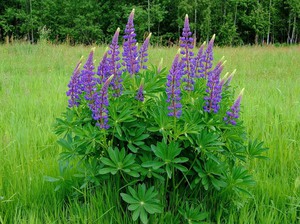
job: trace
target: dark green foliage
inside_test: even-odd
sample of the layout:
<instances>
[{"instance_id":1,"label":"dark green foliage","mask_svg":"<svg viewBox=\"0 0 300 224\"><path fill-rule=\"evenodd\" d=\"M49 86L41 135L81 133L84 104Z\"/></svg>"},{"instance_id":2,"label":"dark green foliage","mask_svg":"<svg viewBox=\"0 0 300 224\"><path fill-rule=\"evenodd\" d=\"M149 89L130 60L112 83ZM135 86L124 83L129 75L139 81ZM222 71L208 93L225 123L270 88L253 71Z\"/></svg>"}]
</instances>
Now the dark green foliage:
<instances>
[{"instance_id":1,"label":"dark green foliage","mask_svg":"<svg viewBox=\"0 0 300 224\"><path fill-rule=\"evenodd\" d=\"M181 31L184 15L189 14L192 32L196 35L198 44L206 41L215 33L217 37L216 43L220 45L237 45L244 44L295 43L299 42L300 24L300 3L296 0L219 0L195 0L191 1L183 0L159 0L139 1L133 0L127 1L123 0L117 1L91 0L87 1L71 0L45 0L41 1L29 0L13 0L7 1L1 0L0 5L0 40L4 41L6 36L11 38L26 39L35 42L41 38L56 43L66 42L72 44L80 44L107 43L117 28L118 24L125 24L129 12L134 8L136 9L135 20L137 27L136 32L140 43L146 38L148 32L152 32L152 42L159 45L169 45L178 44L178 37ZM122 31L126 27L120 27Z\"/></svg>"}]
</instances>

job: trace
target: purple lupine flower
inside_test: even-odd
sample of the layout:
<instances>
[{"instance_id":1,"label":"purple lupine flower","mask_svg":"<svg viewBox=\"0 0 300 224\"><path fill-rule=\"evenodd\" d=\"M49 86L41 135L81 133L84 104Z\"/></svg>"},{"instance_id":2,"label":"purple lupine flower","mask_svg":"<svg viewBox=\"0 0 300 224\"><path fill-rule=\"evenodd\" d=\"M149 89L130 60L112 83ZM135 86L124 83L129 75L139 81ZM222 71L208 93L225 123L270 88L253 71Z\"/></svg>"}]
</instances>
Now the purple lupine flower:
<instances>
[{"instance_id":1,"label":"purple lupine flower","mask_svg":"<svg viewBox=\"0 0 300 224\"><path fill-rule=\"evenodd\" d=\"M113 92L114 90L113 96L117 97L121 95L122 93L123 88L121 76L122 72L121 70L120 58L119 54L120 54L118 42L119 32L120 32L120 28L117 28L117 29L114 35L111 43L109 47L107 61L108 61L109 69L109 73L114 75L114 77L112 80L110 84L112 86Z\"/></svg>"},{"instance_id":2,"label":"purple lupine flower","mask_svg":"<svg viewBox=\"0 0 300 224\"><path fill-rule=\"evenodd\" d=\"M82 61L82 57L76 66L73 72L73 74L70 81L68 85L69 89L66 94L70 98L68 101L69 104L68 105L70 108L79 105L79 97L82 92L80 86L80 68Z\"/></svg>"},{"instance_id":3,"label":"purple lupine flower","mask_svg":"<svg viewBox=\"0 0 300 224\"><path fill-rule=\"evenodd\" d=\"M147 66L145 64L148 60L147 55L148 57L148 51L147 53L149 42L150 39L152 34L150 33L146 39L145 40L138 53L139 68L142 69L147 69Z\"/></svg>"},{"instance_id":4,"label":"purple lupine flower","mask_svg":"<svg viewBox=\"0 0 300 224\"><path fill-rule=\"evenodd\" d=\"M166 91L167 95L167 102L171 104L168 107L169 112L170 111L167 116L171 116L179 118L181 116L182 110L181 111L182 106L180 102L181 98L180 93L181 95L180 86L180 82L182 74L181 62L179 62L179 56L178 52L174 59L172 66L167 77Z\"/></svg>"},{"instance_id":5,"label":"purple lupine flower","mask_svg":"<svg viewBox=\"0 0 300 224\"><path fill-rule=\"evenodd\" d=\"M109 128L108 121L108 111L107 107L109 106L108 95L108 88L110 83L113 78L114 75L111 75L103 84L102 89L101 87L100 91L96 91L93 95L93 99L89 105L89 107L91 110L93 119L97 121L96 125L100 127L102 129L107 129Z\"/></svg>"},{"instance_id":6,"label":"purple lupine flower","mask_svg":"<svg viewBox=\"0 0 300 224\"><path fill-rule=\"evenodd\" d=\"M195 77L198 78L204 78L204 74L200 72L202 71L201 68L201 60L204 53L204 47L205 43L203 43L199 49L197 55L195 59Z\"/></svg>"},{"instance_id":7,"label":"purple lupine flower","mask_svg":"<svg viewBox=\"0 0 300 224\"><path fill-rule=\"evenodd\" d=\"M99 64L97 71L97 75L99 78L97 80L99 84L101 84L105 82L109 76L109 68L107 58L107 56L108 54L106 50L105 52L102 59Z\"/></svg>"},{"instance_id":8,"label":"purple lupine flower","mask_svg":"<svg viewBox=\"0 0 300 224\"><path fill-rule=\"evenodd\" d=\"M236 68L228 77L225 82L224 85L224 86L228 87L236 71Z\"/></svg>"},{"instance_id":9,"label":"purple lupine flower","mask_svg":"<svg viewBox=\"0 0 300 224\"><path fill-rule=\"evenodd\" d=\"M204 54L201 56L200 63L200 67L199 72L201 77L207 78L209 70L212 68L213 62L213 48L215 36L214 34L213 36L209 42Z\"/></svg>"},{"instance_id":10,"label":"purple lupine flower","mask_svg":"<svg viewBox=\"0 0 300 224\"><path fill-rule=\"evenodd\" d=\"M241 100L243 95L244 90L243 88L238 97L231 108L227 111L225 117L223 119L227 125L228 124L236 125L236 122L239 117L240 107Z\"/></svg>"},{"instance_id":11,"label":"purple lupine flower","mask_svg":"<svg viewBox=\"0 0 300 224\"><path fill-rule=\"evenodd\" d=\"M122 56L123 54L123 64L126 68L127 71L132 75L138 72L139 70L138 55L136 43L137 42L135 38L136 37L134 25L133 21L134 15L134 8L130 14L125 30L125 34L123 38L124 38L125 42L124 41L123 48L124 50Z\"/></svg>"},{"instance_id":12,"label":"purple lupine flower","mask_svg":"<svg viewBox=\"0 0 300 224\"><path fill-rule=\"evenodd\" d=\"M220 82L220 75L223 69L223 65L222 62L219 62L214 69L215 70L210 71L208 76L207 87L206 92L208 95L204 97L205 103L204 108L203 106L204 111L211 113L212 112L216 113L219 111L220 107L219 103L220 103L222 95L222 86Z\"/></svg>"},{"instance_id":13,"label":"purple lupine flower","mask_svg":"<svg viewBox=\"0 0 300 224\"><path fill-rule=\"evenodd\" d=\"M194 53L192 52L193 48L193 38L191 37L192 33L190 31L188 15L186 15L185 18L184 26L182 34L182 37L180 37L180 46L182 50L181 50L183 66L183 80L181 80L187 84L183 88L188 91L192 91L194 90L194 86L195 80L194 82L195 72L195 60L193 59Z\"/></svg>"},{"instance_id":14,"label":"purple lupine flower","mask_svg":"<svg viewBox=\"0 0 300 224\"><path fill-rule=\"evenodd\" d=\"M84 66L80 76L81 78L80 82L82 91L85 93L85 99L88 100L92 100L92 97L95 90L95 87L97 80L94 76L95 75L94 68L94 64L93 59L95 48L93 48L90 53L88 58Z\"/></svg>"},{"instance_id":15,"label":"purple lupine flower","mask_svg":"<svg viewBox=\"0 0 300 224\"><path fill-rule=\"evenodd\" d=\"M140 101L143 102L144 100L144 92L143 94L144 88L144 77L142 80L136 96L135 98Z\"/></svg>"}]
</instances>

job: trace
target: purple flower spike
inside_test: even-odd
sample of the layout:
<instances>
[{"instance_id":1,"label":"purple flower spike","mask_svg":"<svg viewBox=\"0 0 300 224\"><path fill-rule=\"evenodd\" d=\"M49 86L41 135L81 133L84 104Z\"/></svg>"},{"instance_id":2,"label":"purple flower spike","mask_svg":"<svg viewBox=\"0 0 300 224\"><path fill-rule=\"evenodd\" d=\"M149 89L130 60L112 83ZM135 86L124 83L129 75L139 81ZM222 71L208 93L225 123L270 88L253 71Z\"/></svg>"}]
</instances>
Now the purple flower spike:
<instances>
[{"instance_id":1,"label":"purple flower spike","mask_svg":"<svg viewBox=\"0 0 300 224\"><path fill-rule=\"evenodd\" d=\"M228 77L225 82L224 85L224 86L228 87L236 71L236 68Z\"/></svg>"},{"instance_id":2,"label":"purple flower spike","mask_svg":"<svg viewBox=\"0 0 300 224\"><path fill-rule=\"evenodd\" d=\"M81 86L83 92L85 92L85 99L88 100L92 100L93 92L95 91L95 87L97 80L94 76L95 72L94 71L94 64L93 59L95 48L93 48L90 53L88 58L81 72L81 78L80 82Z\"/></svg>"},{"instance_id":3,"label":"purple flower spike","mask_svg":"<svg viewBox=\"0 0 300 224\"><path fill-rule=\"evenodd\" d=\"M170 111L167 116L171 116L179 118L181 116L182 110L181 111L182 106L180 102L181 99L180 94L181 94L180 87L180 80L182 75L181 62L179 62L179 54L177 54L174 59L172 66L167 77L166 91L167 95L167 102L171 104L168 107L169 112Z\"/></svg>"},{"instance_id":4,"label":"purple flower spike","mask_svg":"<svg viewBox=\"0 0 300 224\"><path fill-rule=\"evenodd\" d=\"M93 119L97 121L96 125L100 127L102 129L107 129L109 128L108 121L108 111L107 107L109 106L108 95L108 89L109 85L112 80L114 75L111 75L104 83L100 91L94 93L93 96L93 100L91 104L89 104L89 106L92 112L92 115Z\"/></svg>"},{"instance_id":5,"label":"purple flower spike","mask_svg":"<svg viewBox=\"0 0 300 224\"><path fill-rule=\"evenodd\" d=\"M192 52L193 48L193 41L192 34L190 31L188 15L186 15L185 18L184 28L183 29L182 36L180 39L180 47L182 48L181 52L182 56L183 68L183 76L184 76L182 81L186 83L184 89L188 91L192 91L194 90L194 86L195 80L194 82L195 72L195 60L193 59L194 53Z\"/></svg>"},{"instance_id":6,"label":"purple flower spike","mask_svg":"<svg viewBox=\"0 0 300 224\"><path fill-rule=\"evenodd\" d=\"M210 72L210 74L208 76L207 87L206 91L208 95L204 97L205 102L204 111L211 113L212 112L216 113L219 111L220 107L219 103L220 103L222 96L221 97L222 91L222 85L220 81L220 75L223 69L223 65L222 62L219 62L216 66L214 70Z\"/></svg>"},{"instance_id":7,"label":"purple flower spike","mask_svg":"<svg viewBox=\"0 0 300 224\"><path fill-rule=\"evenodd\" d=\"M202 71L201 66L201 59L204 54L204 47L205 43L203 43L199 49L199 50L195 59L195 77L198 78L204 78L204 74L200 72Z\"/></svg>"},{"instance_id":8,"label":"purple flower spike","mask_svg":"<svg viewBox=\"0 0 300 224\"><path fill-rule=\"evenodd\" d=\"M209 42L207 48L205 52L202 56L200 60L200 67L199 72L201 77L207 78L209 70L212 68L213 62L213 48L215 36L214 34L213 36Z\"/></svg>"},{"instance_id":9,"label":"purple flower spike","mask_svg":"<svg viewBox=\"0 0 300 224\"><path fill-rule=\"evenodd\" d=\"M114 77L111 82L110 85L112 86L113 92L114 90L113 96L118 97L122 94L123 87L122 82L121 76L122 72L120 68L121 68L120 59L120 53L119 49L118 40L120 29L121 28L118 28L115 33L113 37L112 42L109 47L107 61L108 61L109 69L109 73L114 75Z\"/></svg>"},{"instance_id":10,"label":"purple flower spike","mask_svg":"<svg viewBox=\"0 0 300 224\"><path fill-rule=\"evenodd\" d=\"M141 69L147 69L147 66L145 64L148 60L147 55L148 57L148 51L147 53L149 42L150 39L152 34L150 33L144 42L142 46L139 51L138 55L139 67Z\"/></svg>"},{"instance_id":11,"label":"purple flower spike","mask_svg":"<svg viewBox=\"0 0 300 224\"><path fill-rule=\"evenodd\" d=\"M126 24L124 39L125 41L123 45L124 52L123 53L123 64L126 68L127 71L132 75L138 72L139 70L138 54L137 49L136 42L137 42L135 38L136 37L134 25L133 21L134 15L134 8L130 14L127 25Z\"/></svg>"},{"instance_id":12,"label":"purple flower spike","mask_svg":"<svg viewBox=\"0 0 300 224\"><path fill-rule=\"evenodd\" d=\"M78 106L79 104L79 97L82 92L80 86L80 67L82 62L82 58L81 58L74 70L73 75L68 85L69 89L66 94L66 95L70 97L69 101L68 99L69 105L68 105L71 109L71 107Z\"/></svg>"},{"instance_id":13,"label":"purple flower spike","mask_svg":"<svg viewBox=\"0 0 300 224\"><path fill-rule=\"evenodd\" d=\"M243 94L244 90L243 88L238 97L231 108L226 113L225 117L223 119L227 125L228 124L236 125L236 122L239 117L240 108L240 104Z\"/></svg>"},{"instance_id":14,"label":"purple flower spike","mask_svg":"<svg viewBox=\"0 0 300 224\"><path fill-rule=\"evenodd\" d=\"M144 88L144 77L142 80L136 96L136 99L142 102L144 101L144 92L143 94Z\"/></svg>"},{"instance_id":15,"label":"purple flower spike","mask_svg":"<svg viewBox=\"0 0 300 224\"><path fill-rule=\"evenodd\" d=\"M97 70L97 75L99 76L98 81L99 85L100 84L104 83L107 79L109 75L109 68L107 58L107 53L108 55L107 51L106 51L103 56L102 60L101 60Z\"/></svg>"}]
</instances>

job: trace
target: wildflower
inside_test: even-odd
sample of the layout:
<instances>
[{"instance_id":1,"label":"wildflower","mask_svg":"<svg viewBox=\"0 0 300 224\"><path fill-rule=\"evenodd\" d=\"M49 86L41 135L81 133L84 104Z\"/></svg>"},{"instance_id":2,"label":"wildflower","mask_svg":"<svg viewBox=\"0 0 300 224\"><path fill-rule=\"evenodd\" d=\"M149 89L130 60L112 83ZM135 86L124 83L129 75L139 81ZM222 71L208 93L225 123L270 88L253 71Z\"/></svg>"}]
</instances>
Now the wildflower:
<instances>
[{"instance_id":1,"label":"wildflower","mask_svg":"<svg viewBox=\"0 0 300 224\"><path fill-rule=\"evenodd\" d=\"M224 86L228 87L236 71L236 68L228 77L225 82L224 85Z\"/></svg>"},{"instance_id":2,"label":"wildflower","mask_svg":"<svg viewBox=\"0 0 300 224\"><path fill-rule=\"evenodd\" d=\"M136 96L136 99L142 102L144 101L144 92L143 94L144 88L144 77L142 80Z\"/></svg>"},{"instance_id":3,"label":"wildflower","mask_svg":"<svg viewBox=\"0 0 300 224\"><path fill-rule=\"evenodd\" d=\"M181 69L181 64L179 61L179 56L178 52L174 59L172 66L167 77L167 82L166 86L167 86L166 90L167 96L167 102L171 104L168 107L169 112L170 111L167 116L171 116L179 118L180 117L182 112L181 110L182 106L180 102L181 99L180 94L181 93L180 88L180 82L182 70Z\"/></svg>"},{"instance_id":4,"label":"wildflower","mask_svg":"<svg viewBox=\"0 0 300 224\"><path fill-rule=\"evenodd\" d=\"M111 75L103 84L102 89L101 87L100 91L96 91L93 95L93 99L89 105L89 107L91 110L93 119L97 121L96 125L100 127L102 129L107 129L109 128L108 121L108 111L107 107L109 106L108 95L108 88L110 83L114 76L115 75Z\"/></svg>"},{"instance_id":5,"label":"wildflower","mask_svg":"<svg viewBox=\"0 0 300 224\"><path fill-rule=\"evenodd\" d=\"M114 91L113 95L117 97L121 95L123 89L121 76L122 72L120 69L121 67L119 54L120 54L118 42L119 32L120 32L120 28L118 28L115 33L113 37L112 42L109 47L107 61L109 68L109 74L112 75L113 73L114 77L110 84L112 87L112 88Z\"/></svg>"},{"instance_id":6,"label":"wildflower","mask_svg":"<svg viewBox=\"0 0 300 224\"><path fill-rule=\"evenodd\" d=\"M185 87L184 88L185 90L190 91L194 90L194 78L195 74L194 70L195 68L193 56L194 56L194 53L192 52L193 48L193 38L191 37L192 33L190 31L188 15L186 15L185 18L184 28L183 29L182 36L180 39L181 43L180 44L181 49L182 47L181 54L183 55L182 59L183 65L183 75L184 77L182 81L186 83Z\"/></svg>"},{"instance_id":7,"label":"wildflower","mask_svg":"<svg viewBox=\"0 0 300 224\"><path fill-rule=\"evenodd\" d=\"M227 111L225 117L223 119L227 125L228 124L236 125L236 121L239 117L240 108L240 104L243 94L244 90L243 88L238 97L231 108Z\"/></svg>"},{"instance_id":8,"label":"wildflower","mask_svg":"<svg viewBox=\"0 0 300 224\"><path fill-rule=\"evenodd\" d=\"M200 67L199 72L201 77L207 78L209 70L212 68L213 62L213 48L215 36L214 34L213 36L209 42L207 48L202 56L201 55L200 62Z\"/></svg>"},{"instance_id":9,"label":"wildflower","mask_svg":"<svg viewBox=\"0 0 300 224\"><path fill-rule=\"evenodd\" d=\"M99 64L97 71L96 75L97 74L99 77L97 80L99 84L101 84L105 82L108 77L109 73L109 68L107 60L107 54L108 54L106 50L105 52L102 59Z\"/></svg>"},{"instance_id":10,"label":"wildflower","mask_svg":"<svg viewBox=\"0 0 300 224\"><path fill-rule=\"evenodd\" d=\"M204 111L209 112L209 113L212 112L216 113L218 112L220 108L219 104L221 100L222 96L221 97L222 89L222 85L220 82L220 75L223 69L224 62L222 65L222 62L219 62L214 69L215 70L210 71L208 76L207 87L206 91L208 94L208 95L204 97L205 102Z\"/></svg>"},{"instance_id":11,"label":"wildflower","mask_svg":"<svg viewBox=\"0 0 300 224\"><path fill-rule=\"evenodd\" d=\"M93 59L95 48L93 48L90 53L88 58L84 66L80 76L81 78L80 82L81 88L81 89L85 94L85 99L88 100L92 100L92 96L94 91L95 91L95 87L97 79L94 76L95 72L94 71L94 64Z\"/></svg>"},{"instance_id":12,"label":"wildflower","mask_svg":"<svg viewBox=\"0 0 300 224\"><path fill-rule=\"evenodd\" d=\"M144 42L142 46L139 51L138 55L139 67L141 69L147 69L147 66L143 63L146 63L148 60L147 56L148 56L147 50L148 50L149 41L151 37L152 34L150 33Z\"/></svg>"},{"instance_id":13,"label":"wildflower","mask_svg":"<svg viewBox=\"0 0 300 224\"><path fill-rule=\"evenodd\" d=\"M202 71L201 68L200 64L202 56L204 53L204 48L205 42L204 42L199 49L197 55L195 59L195 77L198 78L204 78L204 74L200 72Z\"/></svg>"},{"instance_id":14,"label":"wildflower","mask_svg":"<svg viewBox=\"0 0 300 224\"><path fill-rule=\"evenodd\" d=\"M134 9L133 9L129 17L128 22L125 29L125 34L123 38L125 39L123 46L124 51L122 55L123 55L124 66L126 66L126 70L132 75L138 72L139 70L138 56L136 42L137 42L135 38L136 37L134 25L133 21L134 15Z\"/></svg>"},{"instance_id":15,"label":"wildflower","mask_svg":"<svg viewBox=\"0 0 300 224\"><path fill-rule=\"evenodd\" d=\"M66 95L70 97L69 101L68 99L69 105L68 105L71 109L71 107L78 106L79 104L79 97L82 92L80 86L80 68L82 61L82 57L76 66L74 70L73 75L68 85L69 89L66 94Z\"/></svg>"}]
</instances>

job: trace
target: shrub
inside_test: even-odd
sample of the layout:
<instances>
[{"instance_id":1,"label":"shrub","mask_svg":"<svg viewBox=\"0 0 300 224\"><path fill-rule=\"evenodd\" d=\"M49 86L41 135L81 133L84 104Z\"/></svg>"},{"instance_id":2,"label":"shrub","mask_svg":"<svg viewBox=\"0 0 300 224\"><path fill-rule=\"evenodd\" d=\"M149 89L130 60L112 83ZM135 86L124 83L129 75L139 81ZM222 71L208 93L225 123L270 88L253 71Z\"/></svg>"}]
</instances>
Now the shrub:
<instances>
[{"instance_id":1,"label":"shrub","mask_svg":"<svg viewBox=\"0 0 300 224\"><path fill-rule=\"evenodd\" d=\"M214 35L207 45L202 45L195 55L192 35L190 31L188 16L186 16L180 44L180 48L169 71L154 66L147 68L147 50L151 33L140 49L137 48L133 21L134 9L130 14L125 31L122 61L118 43L120 29L117 30L97 69L94 64L94 48L81 70L81 61L77 64L68 87L69 106L56 124L56 134L62 137L58 142L64 149L60 156L60 161L66 169L73 169L81 187L102 191L105 182L113 192L118 192L126 205L120 202L117 206L126 206L132 214L132 220L140 219L142 223L147 223L151 217L155 219L157 213L166 213L174 215L174 219L192 223L210 219L214 214L211 208L218 205L230 203L243 195L251 195L249 188L255 183L247 167L250 159L262 157L261 153L265 151L261 142L248 139L243 122L239 117L243 89L235 101L234 90L230 84L234 72L221 78L224 63L222 59L213 67L213 53Z\"/></svg>"}]
</instances>

